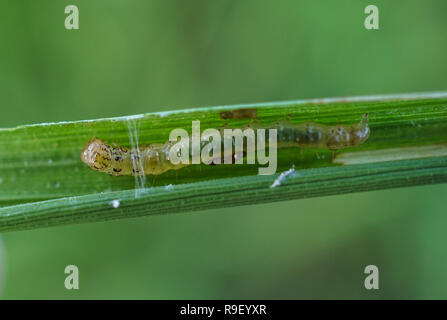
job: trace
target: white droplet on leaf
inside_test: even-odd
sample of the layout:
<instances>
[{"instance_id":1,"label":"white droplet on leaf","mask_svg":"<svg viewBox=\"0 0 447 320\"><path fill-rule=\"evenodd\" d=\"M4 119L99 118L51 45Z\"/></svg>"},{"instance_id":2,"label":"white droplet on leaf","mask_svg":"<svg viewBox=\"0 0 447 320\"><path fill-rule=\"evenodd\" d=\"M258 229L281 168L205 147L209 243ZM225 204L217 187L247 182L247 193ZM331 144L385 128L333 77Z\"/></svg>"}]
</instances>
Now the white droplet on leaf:
<instances>
[{"instance_id":1,"label":"white droplet on leaf","mask_svg":"<svg viewBox=\"0 0 447 320\"><path fill-rule=\"evenodd\" d=\"M118 208L120 205L120 201L118 200L114 200L110 202L110 203L113 208Z\"/></svg>"}]
</instances>

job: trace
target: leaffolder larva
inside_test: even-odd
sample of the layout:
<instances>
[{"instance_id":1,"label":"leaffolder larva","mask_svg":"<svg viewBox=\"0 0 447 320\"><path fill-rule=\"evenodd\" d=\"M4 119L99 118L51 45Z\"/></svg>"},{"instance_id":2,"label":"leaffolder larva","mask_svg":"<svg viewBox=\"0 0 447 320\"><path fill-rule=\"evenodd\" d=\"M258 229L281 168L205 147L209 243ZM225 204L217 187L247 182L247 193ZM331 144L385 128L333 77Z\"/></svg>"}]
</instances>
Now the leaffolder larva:
<instances>
[{"instance_id":1,"label":"leaffolder larva","mask_svg":"<svg viewBox=\"0 0 447 320\"><path fill-rule=\"evenodd\" d=\"M95 138L89 141L81 153L81 160L94 170L117 176L124 175L158 175L170 170L177 170L189 164L173 164L169 159L169 151L172 146L181 142L167 142L163 144L153 144L130 149L123 147L111 145ZM246 125L242 130L249 128L256 129L277 129L277 147L280 148L297 146L303 148L324 148L334 151L340 149L360 145L369 138L368 114L365 114L359 123L349 126L338 125L328 126L312 122L307 122L297 125L286 122L277 122L269 126L265 126L254 123ZM183 142L191 146L190 139ZM201 147L208 142L200 141ZM218 131L223 132L223 127Z\"/></svg>"}]
</instances>

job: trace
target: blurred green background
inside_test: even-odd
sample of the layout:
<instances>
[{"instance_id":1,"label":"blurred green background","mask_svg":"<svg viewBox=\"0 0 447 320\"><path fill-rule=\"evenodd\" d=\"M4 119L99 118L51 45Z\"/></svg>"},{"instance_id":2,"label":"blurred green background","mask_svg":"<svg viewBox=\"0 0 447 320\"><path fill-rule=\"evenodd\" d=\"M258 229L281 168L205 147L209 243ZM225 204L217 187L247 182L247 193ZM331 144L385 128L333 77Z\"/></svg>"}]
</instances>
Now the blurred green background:
<instances>
[{"instance_id":1,"label":"blurred green background","mask_svg":"<svg viewBox=\"0 0 447 320\"><path fill-rule=\"evenodd\" d=\"M99 118L190 107L338 96L447 90L447 38L446 1L285 0L275 1L247 0L201 1L159 0L96 1L4 0L0 3L0 128L42 122ZM245 207L17 232L3 234L6 274L2 298L62 299L83 298L187 299L252 298L284 299L305 298L447 298L447 221L444 185L439 185L335 196ZM378 5L380 12L380 31L367 31L364 27L364 8L369 4ZM69 291L64 288L64 267L70 264L78 265L80 272L80 291ZM380 272L380 290L369 291L364 288L364 267L370 264L378 265ZM77 5L80 12L80 29L69 31L64 28L64 7L69 4Z\"/></svg>"}]
</instances>

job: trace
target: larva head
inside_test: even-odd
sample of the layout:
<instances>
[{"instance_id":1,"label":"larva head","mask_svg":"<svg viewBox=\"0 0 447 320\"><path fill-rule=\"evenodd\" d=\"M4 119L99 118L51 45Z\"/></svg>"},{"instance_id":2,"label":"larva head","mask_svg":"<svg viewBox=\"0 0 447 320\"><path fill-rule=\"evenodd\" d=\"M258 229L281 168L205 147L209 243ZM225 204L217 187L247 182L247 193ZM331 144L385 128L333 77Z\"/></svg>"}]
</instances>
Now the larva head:
<instances>
[{"instance_id":1,"label":"larva head","mask_svg":"<svg viewBox=\"0 0 447 320\"><path fill-rule=\"evenodd\" d=\"M362 121L358 124L352 125L350 128L350 137L351 135L350 144L352 146L356 146L361 144L367 140L369 136L370 132L370 130L368 124L368 115L367 113L363 115Z\"/></svg>"},{"instance_id":2,"label":"larva head","mask_svg":"<svg viewBox=\"0 0 447 320\"><path fill-rule=\"evenodd\" d=\"M109 145L98 139L94 138L86 144L85 148L81 151L81 160L85 163L91 168L97 171L105 172L109 173L112 169L111 163L112 161L112 147Z\"/></svg>"}]
</instances>

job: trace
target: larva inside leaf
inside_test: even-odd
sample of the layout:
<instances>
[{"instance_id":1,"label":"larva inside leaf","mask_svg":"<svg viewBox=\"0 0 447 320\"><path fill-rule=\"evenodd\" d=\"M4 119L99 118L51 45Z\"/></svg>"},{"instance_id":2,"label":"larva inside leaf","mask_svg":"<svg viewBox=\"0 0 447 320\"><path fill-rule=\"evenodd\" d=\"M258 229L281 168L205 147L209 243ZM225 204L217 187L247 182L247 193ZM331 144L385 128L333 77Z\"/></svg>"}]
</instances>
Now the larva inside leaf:
<instances>
[{"instance_id":1,"label":"larva inside leaf","mask_svg":"<svg viewBox=\"0 0 447 320\"><path fill-rule=\"evenodd\" d=\"M170 170L176 170L188 165L184 163L173 164L169 159L170 148L175 144L184 143L190 148L192 144L190 138L177 142L167 142L163 144L152 144L146 147L140 146L129 149L124 147L110 145L99 139L95 138L88 142L81 153L81 160L94 170L116 176L125 175L141 176L148 175L158 175ZM307 122L296 125L286 122L278 122L268 126L254 123L245 125L243 129L249 128L256 129L277 129L277 148L297 146L303 148L323 148L335 151L342 148L358 146L368 139L370 132L368 124L368 114L364 114L362 119L359 123L348 126L339 125L329 126L312 122ZM247 145L243 144L243 154L247 154ZM200 141L201 148L210 141ZM224 153L226 145L222 146L222 154ZM224 127L218 131L223 134ZM233 153L234 158L241 156ZM231 144L231 153L234 145Z\"/></svg>"}]
</instances>

